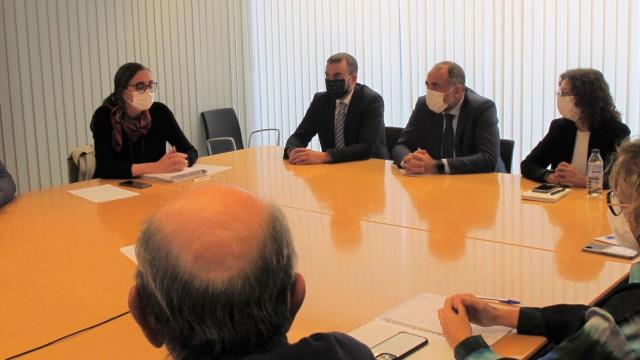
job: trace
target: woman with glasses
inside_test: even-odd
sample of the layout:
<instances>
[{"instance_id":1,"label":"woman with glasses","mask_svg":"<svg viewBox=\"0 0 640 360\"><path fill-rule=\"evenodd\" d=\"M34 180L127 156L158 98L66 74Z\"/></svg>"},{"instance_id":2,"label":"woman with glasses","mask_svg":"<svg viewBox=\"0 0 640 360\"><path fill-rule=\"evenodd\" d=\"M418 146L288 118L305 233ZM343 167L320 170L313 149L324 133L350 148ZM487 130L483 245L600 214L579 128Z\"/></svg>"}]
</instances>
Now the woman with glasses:
<instances>
[{"instance_id":1,"label":"woman with glasses","mask_svg":"<svg viewBox=\"0 0 640 360\"><path fill-rule=\"evenodd\" d=\"M628 283L617 287L592 307L584 305L558 305L539 308L511 306L488 302L469 294L454 295L446 300L444 306L438 313L443 332L457 359L494 359L499 358L488 346L481 336L472 336L470 322L483 326L499 325L516 328L519 334L544 336L555 345L543 358L548 359L637 359L640 352L640 261L631 266ZM637 249L640 243L640 139L623 144L618 151L618 156L612 170L610 183L613 190L608 196L610 225L618 241L626 246Z\"/></svg>"},{"instance_id":2,"label":"woman with glasses","mask_svg":"<svg viewBox=\"0 0 640 360\"><path fill-rule=\"evenodd\" d=\"M630 134L629 128L620 121L620 115L615 106L608 85L600 71L593 69L572 69L560 75L559 88L557 95L557 108L563 118L553 120L547 134L521 163L521 172L523 176L535 181L581 187L586 187L586 179L587 161L592 149L599 149L602 158L607 162L615 151L616 146Z\"/></svg>"},{"instance_id":3,"label":"woman with glasses","mask_svg":"<svg viewBox=\"0 0 640 360\"><path fill-rule=\"evenodd\" d=\"M129 178L154 173L164 173L180 171L196 162L198 156L197 151L186 138L168 107L162 103L153 101L153 96L158 84L153 80L153 76L149 69L138 63L127 63L120 67L114 76L114 90L94 113L90 126L93 134L96 158L96 177L107 178ZM173 146L166 152L166 142Z\"/></svg>"}]
</instances>

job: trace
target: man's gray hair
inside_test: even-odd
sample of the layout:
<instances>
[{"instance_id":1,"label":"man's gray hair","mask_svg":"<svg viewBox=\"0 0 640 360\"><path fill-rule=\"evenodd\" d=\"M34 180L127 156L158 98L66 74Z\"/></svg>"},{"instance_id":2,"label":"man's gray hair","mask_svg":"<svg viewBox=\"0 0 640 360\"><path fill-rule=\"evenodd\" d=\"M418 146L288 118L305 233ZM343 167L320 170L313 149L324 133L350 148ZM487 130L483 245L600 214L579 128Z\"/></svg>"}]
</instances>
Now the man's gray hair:
<instances>
[{"instance_id":1,"label":"man's gray hair","mask_svg":"<svg viewBox=\"0 0 640 360\"><path fill-rule=\"evenodd\" d=\"M462 67L456 63L452 61L443 61L436 64L436 66L446 66L448 70L448 75L449 81L451 85L460 85L465 86L465 75L464 71Z\"/></svg>"},{"instance_id":2,"label":"man's gray hair","mask_svg":"<svg viewBox=\"0 0 640 360\"><path fill-rule=\"evenodd\" d=\"M210 358L246 355L261 349L276 337L286 335L292 321L290 311L289 296L294 280L294 269L296 258L286 218L277 206L269 205L264 238L255 260L249 268L220 283L213 283L196 279L181 269L176 258L166 247L161 245L163 236L154 217L149 219L144 226L137 243L136 251L139 267L136 278L139 294L156 326L163 334L170 353L175 359Z\"/></svg>"},{"instance_id":3,"label":"man's gray hair","mask_svg":"<svg viewBox=\"0 0 640 360\"><path fill-rule=\"evenodd\" d=\"M355 58L351 55L347 53L343 52L339 53L337 53L331 56L327 59L327 64L332 63L340 63L343 59L346 60L347 65L349 74L357 74L358 72L358 64Z\"/></svg>"}]
</instances>

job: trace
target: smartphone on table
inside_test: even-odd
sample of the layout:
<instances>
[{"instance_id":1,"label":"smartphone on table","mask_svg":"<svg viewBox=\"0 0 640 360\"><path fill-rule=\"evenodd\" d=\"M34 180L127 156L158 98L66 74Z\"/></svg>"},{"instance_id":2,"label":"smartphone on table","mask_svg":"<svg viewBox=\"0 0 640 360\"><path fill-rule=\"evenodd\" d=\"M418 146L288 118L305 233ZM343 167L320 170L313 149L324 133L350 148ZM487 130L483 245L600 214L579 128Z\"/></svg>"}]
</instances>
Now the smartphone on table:
<instances>
[{"instance_id":1,"label":"smartphone on table","mask_svg":"<svg viewBox=\"0 0 640 360\"><path fill-rule=\"evenodd\" d=\"M142 189L147 188L151 186L151 184L139 181L133 180L127 180L119 183L118 185L128 187L139 189Z\"/></svg>"},{"instance_id":2,"label":"smartphone on table","mask_svg":"<svg viewBox=\"0 0 640 360\"><path fill-rule=\"evenodd\" d=\"M397 360L405 358L422 347L428 344L427 338L406 332L401 331L377 344L370 349L372 351L376 360Z\"/></svg>"},{"instance_id":3,"label":"smartphone on table","mask_svg":"<svg viewBox=\"0 0 640 360\"><path fill-rule=\"evenodd\" d=\"M533 192L540 193L551 193L555 191L564 188L559 185L546 183L538 186L532 189Z\"/></svg>"}]
</instances>

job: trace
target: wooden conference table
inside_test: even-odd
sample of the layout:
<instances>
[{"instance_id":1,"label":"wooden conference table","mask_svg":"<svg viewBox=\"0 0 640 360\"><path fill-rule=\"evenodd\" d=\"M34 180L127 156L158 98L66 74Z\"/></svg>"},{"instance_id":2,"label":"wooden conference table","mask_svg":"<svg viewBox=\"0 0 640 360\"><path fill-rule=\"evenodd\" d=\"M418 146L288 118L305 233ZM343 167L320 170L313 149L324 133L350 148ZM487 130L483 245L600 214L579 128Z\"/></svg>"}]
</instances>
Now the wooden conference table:
<instances>
[{"instance_id":1,"label":"wooden conference table","mask_svg":"<svg viewBox=\"0 0 640 360\"><path fill-rule=\"evenodd\" d=\"M525 305L536 306L557 303L592 303L627 275L630 263L613 258L581 253L580 248L595 236L609 233L604 200L587 198L583 190L577 190L555 205L520 201L520 192L535 185L519 176L492 174L453 176L405 177L390 168L390 161L372 160L343 164L293 167L281 159L281 148L266 146L203 158L199 162L233 167L205 182L235 183L281 205L290 223L299 258L298 269L307 278L307 298L290 331L291 341L317 331L351 331L388 309L422 292L444 294L468 292L520 299ZM0 211L0 268L2 292L0 299L0 357L6 358L127 311L127 296L136 266L119 252L120 248L134 243L142 221L165 202L198 183L160 184L138 191L141 195L98 205L69 194L68 190L103 184L114 184L118 181L94 180L23 194ZM138 358L164 359L167 351L150 347L129 315L116 320L33 353L23 358ZM540 337L509 335L493 347L503 355L525 357L543 343Z\"/></svg>"}]
</instances>

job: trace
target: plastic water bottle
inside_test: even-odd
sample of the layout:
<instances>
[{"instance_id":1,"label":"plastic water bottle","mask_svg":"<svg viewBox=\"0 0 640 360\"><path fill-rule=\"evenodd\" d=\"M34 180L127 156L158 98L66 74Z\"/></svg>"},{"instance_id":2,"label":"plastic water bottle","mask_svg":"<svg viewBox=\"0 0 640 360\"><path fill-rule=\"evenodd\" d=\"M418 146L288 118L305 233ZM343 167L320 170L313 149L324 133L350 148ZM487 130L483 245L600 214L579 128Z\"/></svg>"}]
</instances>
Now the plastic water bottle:
<instances>
[{"instance_id":1,"label":"plastic water bottle","mask_svg":"<svg viewBox=\"0 0 640 360\"><path fill-rule=\"evenodd\" d=\"M599 149L592 149L590 157L588 158L587 169L587 190L588 196L593 197L597 197L601 194L603 187L603 183L604 171L603 173L604 164L603 160L600 155Z\"/></svg>"}]
</instances>

